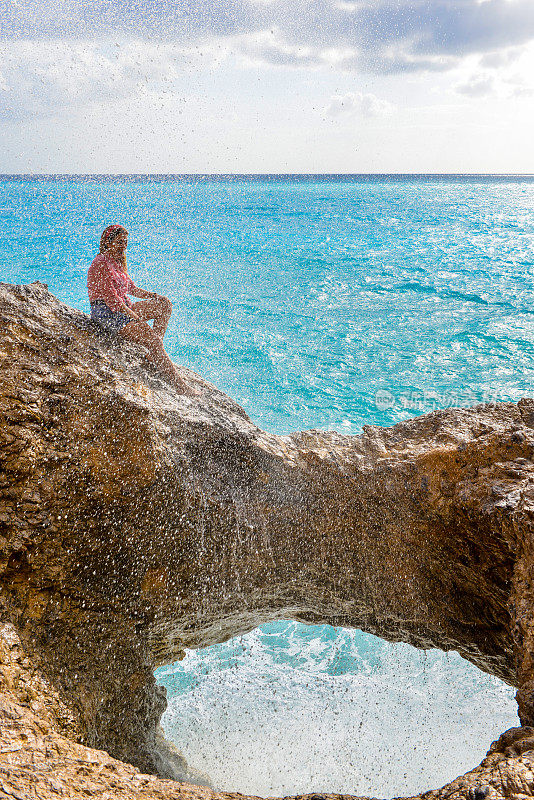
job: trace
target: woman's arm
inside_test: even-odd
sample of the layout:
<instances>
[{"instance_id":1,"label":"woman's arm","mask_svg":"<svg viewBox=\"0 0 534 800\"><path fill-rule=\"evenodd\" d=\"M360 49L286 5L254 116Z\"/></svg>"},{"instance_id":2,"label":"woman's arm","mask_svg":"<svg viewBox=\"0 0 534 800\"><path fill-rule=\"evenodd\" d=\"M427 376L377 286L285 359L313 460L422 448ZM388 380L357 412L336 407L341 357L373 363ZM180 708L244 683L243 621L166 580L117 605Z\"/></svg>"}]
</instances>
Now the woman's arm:
<instances>
[{"instance_id":1,"label":"woman's arm","mask_svg":"<svg viewBox=\"0 0 534 800\"><path fill-rule=\"evenodd\" d=\"M119 310L123 313L126 314L135 320L139 320L140 318L133 309L131 306L124 302Z\"/></svg>"},{"instance_id":2,"label":"woman's arm","mask_svg":"<svg viewBox=\"0 0 534 800\"><path fill-rule=\"evenodd\" d=\"M159 297L158 293L145 290L136 286L130 278L128 289L128 294L141 299L147 299Z\"/></svg>"}]
</instances>

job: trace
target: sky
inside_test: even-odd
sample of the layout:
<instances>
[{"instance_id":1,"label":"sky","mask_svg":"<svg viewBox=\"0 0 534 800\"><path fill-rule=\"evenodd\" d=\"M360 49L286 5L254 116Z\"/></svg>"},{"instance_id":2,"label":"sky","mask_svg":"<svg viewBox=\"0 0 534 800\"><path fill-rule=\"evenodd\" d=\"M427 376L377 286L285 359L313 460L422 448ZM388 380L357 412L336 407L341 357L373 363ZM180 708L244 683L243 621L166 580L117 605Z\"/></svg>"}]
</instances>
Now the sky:
<instances>
[{"instance_id":1,"label":"sky","mask_svg":"<svg viewBox=\"0 0 534 800\"><path fill-rule=\"evenodd\" d=\"M56 0L0 0L0 173L316 173L401 172L534 173L534 0L189 0Z\"/></svg>"}]
</instances>

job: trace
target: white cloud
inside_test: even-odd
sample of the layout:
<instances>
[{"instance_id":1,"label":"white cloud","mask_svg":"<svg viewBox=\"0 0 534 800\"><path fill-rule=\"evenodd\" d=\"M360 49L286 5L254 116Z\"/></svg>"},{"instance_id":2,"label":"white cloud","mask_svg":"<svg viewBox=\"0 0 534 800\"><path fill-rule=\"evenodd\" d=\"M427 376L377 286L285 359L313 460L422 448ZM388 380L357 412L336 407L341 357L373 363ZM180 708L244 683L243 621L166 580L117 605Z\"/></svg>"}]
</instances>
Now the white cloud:
<instances>
[{"instance_id":1,"label":"white cloud","mask_svg":"<svg viewBox=\"0 0 534 800\"><path fill-rule=\"evenodd\" d=\"M491 52L481 57L480 62L481 67L489 69L499 69L508 66L519 58L522 53L522 48L512 48L507 50Z\"/></svg>"},{"instance_id":2,"label":"white cloud","mask_svg":"<svg viewBox=\"0 0 534 800\"><path fill-rule=\"evenodd\" d=\"M371 49L364 45L354 46L342 42L320 46L310 41L294 41L279 27L274 26L271 28L217 40L209 39L211 47L230 48L232 52L243 57L248 64L290 68L333 68L342 72L364 72L376 74L389 74L427 71L434 72L446 71L457 63L453 58L441 54L436 56L414 56L407 43L394 47L378 47Z\"/></svg>"},{"instance_id":3,"label":"white cloud","mask_svg":"<svg viewBox=\"0 0 534 800\"><path fill-rule=\"evenodd\" d=\"M531 97L534 93L534 86L531 79L530 81L526 80L524 75L518 74L508 76L505 80L505 84L511 97L520 98Z\"/></svg>"},{"instance_id":4,"label":"white cloud","mask_svg":"<svg viewBox=\"0 0 534 800\"><path fill-rule=\"evenodd\" d=\"M394 110L394 106L389 102L379 98L375 95L370 93L353 92L349 92L345 94L336 94L331 97L330 102L326 110L328 115L337 117L343 115L354 115L367 118L384 116L390 114Z\"/></svg>"},{"instance_id":5,"label":"white cloud","mask_svg":"<svg viewBox=\"0 0 534 800\"><path fill-rule=\"evenodd\" d=\"M95 104L107 104L112 108L113 101L124 99L148 91L170 91L179 72L179 63L184 57L183 49L167 45L152 45L142 42L103 44L91 42L56 42L22 41L3 47L0 59L0 86L3 91L1 96L0 117L14 121L30 117L53 116Z\"/></svg>"},{"instance_id":6,"label":"white cloud","mask_svg":"<svg viewBox=\"0 0 534 800\"><path fill-rule=\"evenodd\" d=\"M456 79L453 86L454 91L458 94L473 98L488 98L492 97L496 99L523 98L531 96L534 92L534 46L530 45L500 54L493 54L480 59L473 58L467 59L456 72Z\"/></svg>"},{"instance_id":7,"label":"white cloud","mask_svg":"<svg viewBox=\"0 0 534 800\"><path fill-rule=\"evenodd\" d=\"M494 93L496 89L495 79L492 76L476 75L466 81L455 86L455 92L474 98L482 97L490 95Z\"/></svg>"},{"instance_id":8,"label":"white cloud","mask_svg":"<svg viewBox=\"0 0 534 800\"><path fill-rule=\"evenodd\" d=\"M289 67L314 67L321 66L324 62L320 52L315 48L309 46L291 45L284 41L277 29L270 29L234 37L227 41L233 51L242 56L249 63L256 65L267 65Z\"/></svg>"},{"instance_id":9,"label":"white cloud","mask_svg":"<svg viewBox=\"0 0 534 800\"><path fill-rule=\"evenodd\" d=\"M516 47L534 40L534 0L402 0L197 0L185 3L172 0L55 0L19 0L16 4L0 0L0 29L4 38L50 38L101 39L112 35L135 36L152 41L179 42L184 46L210 39L241 41L246 51L247 36L263 31L278 30L277 40L269 46L265 44L263 57L267 62L285 65L321 62L323 53L332 48L346 48L352 53L343 68L380 73L450 69L468 54L495 54L504 49ZM307 55L300 57L299 50L307 50Z\"/></svg>"}]
</instances>

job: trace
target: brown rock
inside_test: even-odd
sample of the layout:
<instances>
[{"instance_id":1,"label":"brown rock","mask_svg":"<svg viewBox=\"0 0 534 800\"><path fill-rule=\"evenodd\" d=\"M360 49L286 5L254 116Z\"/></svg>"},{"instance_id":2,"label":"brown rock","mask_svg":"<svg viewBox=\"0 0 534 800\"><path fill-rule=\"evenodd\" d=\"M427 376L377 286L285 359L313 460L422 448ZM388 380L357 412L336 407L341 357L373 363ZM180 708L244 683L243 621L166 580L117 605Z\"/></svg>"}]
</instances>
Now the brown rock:
<instances>
[{"instance_id":1,"label":"brown rock","mask_svg":"<svg viewBox=\"0 0 534 800\"><path fill-rule=\"evenodd\" d=\"M135 347L103 334L86 316L60 303L41 285L19 286L0 285L0 642L3 733L0 784L5 796L80 797L232 797L139 774L130 764L162 776L198 779L158 733L157 724L165 706L164 692L154 684L153 667L175 660L185 647L207 646L279 618L357 627L392 641L456 650L479 667L517 686L522 724L534 726L533 513L534 401L440 411L384 429L367 425L360 437L311 430L279 438L259 430L234 402L187 369L182 376L204 392L198 399L176 395ZM522 797L533 794L531 727L492 750L478 769L426 797Z\"/></svg>"}]
</instances>

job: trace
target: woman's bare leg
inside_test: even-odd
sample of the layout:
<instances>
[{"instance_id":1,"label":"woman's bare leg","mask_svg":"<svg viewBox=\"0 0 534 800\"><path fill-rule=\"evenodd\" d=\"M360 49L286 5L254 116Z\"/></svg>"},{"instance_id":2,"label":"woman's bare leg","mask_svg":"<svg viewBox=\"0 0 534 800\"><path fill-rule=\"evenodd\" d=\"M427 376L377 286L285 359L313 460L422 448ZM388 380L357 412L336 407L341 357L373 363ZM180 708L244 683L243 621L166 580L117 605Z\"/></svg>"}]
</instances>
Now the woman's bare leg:
<instances>
[{"instance_id":1,"label":"woman's bare leg","mask_svg":"<svg viewBox=\"0 0 534 800\"><path fill-rule=\"evenodd\" d=\"M148 358L160 369L163 374L169 378L177 390L182 393L190 393L186 384L178 374L174 365L166 353L163 347L162 340L146 322L142 321L132 321L119 330L119 335L133 342L143 345L148 351Z\"/></svg>"},{"instance_id":2,"label":"woman's bare leg","mask_svg":"<svg viewBox=\"0 0 534 800\"><path fill-rule=\"evenodd\" d=\"M172 312L172 303L166 297L160 296L159 297L134 303L133 310L143 321L154 320L152 329L162 340L166 331Z\"/></svg>"}]
</instances>

